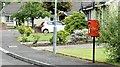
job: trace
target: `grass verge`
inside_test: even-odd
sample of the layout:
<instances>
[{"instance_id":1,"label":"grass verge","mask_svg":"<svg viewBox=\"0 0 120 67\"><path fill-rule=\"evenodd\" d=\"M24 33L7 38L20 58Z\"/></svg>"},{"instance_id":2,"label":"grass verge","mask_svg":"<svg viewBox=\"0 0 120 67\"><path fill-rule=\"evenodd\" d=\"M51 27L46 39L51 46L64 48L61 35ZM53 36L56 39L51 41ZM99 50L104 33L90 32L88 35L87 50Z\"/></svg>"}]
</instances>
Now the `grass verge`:
<instances>
[{"instance_id":1,"label":"grass verge","mask_svg":"<svg viewBox=\"0 0 120 67\"><path fill-rule=\"evenodd\" d=\"M61 54L73 57L85 59L90 60L92 60L92 55L93 57L92 52L92 48L72 48L68 49L64 49L60 50L62 49L57 49L57 53L60 54ZM101 62L114 65L120 66L120 63L116 63L108 62L107 59L107 55L105 53L105 48L96 48L95 55L95 61L100 62ZM51 50L50 49L50 51L51 51Z\"/></svg>"}]
</instances>

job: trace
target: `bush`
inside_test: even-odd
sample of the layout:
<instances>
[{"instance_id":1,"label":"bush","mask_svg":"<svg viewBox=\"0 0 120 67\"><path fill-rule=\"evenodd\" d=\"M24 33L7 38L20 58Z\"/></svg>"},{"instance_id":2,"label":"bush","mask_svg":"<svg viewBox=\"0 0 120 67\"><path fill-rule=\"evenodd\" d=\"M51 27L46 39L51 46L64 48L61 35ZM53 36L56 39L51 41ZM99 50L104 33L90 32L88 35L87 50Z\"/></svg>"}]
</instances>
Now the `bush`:
<instances>
[{"instance_id":1,"label":"bush","mask_svg":"<svg viewBox=\"0 0 120 67\"><path fill-rule=\"evenodd\" d=\"M19 37L18 36L18 41L21 42L30 42L30 40L28 40L28 38L25 34L23 35Z\"/></svg>"},{"instance_id":2,"label":"bush","mask_svg":"<svg viewBox=\"0 0 120 67\"><path fill-rule=\"evenodd\" d=\"M25 32L25 27L26 26L22 25L18 27L17 28L20 33L20 34L24 34Z\"/></svg>"},{"instance_id":3,"label":"bush","mask_svg":"<svg viewBox=\"0 0 120 67\"><path fill-rule=\"evenodd\" d=\"M25 33L28 37L31 33L32 35L32 31L33 32L31 27L25 27Z\"/></svg>"},{"instance_id":4,"label":"bush","mask_svg":"<svg viewBox=\"0 0 120 67\"><path fill-rule=\"evenodd\" d=\"M76 30L83 29L87 27L87 22L85 18L85 14L81 12L82 13L78 12L73 12L71 16L66 17L64 20L66 27L65 25L65 30L71 34L71 32L72 34L74 30Z\"/></svg>"},{"instance_id":5,"label":"bush","mask_svg":"<svg viewBox=\"0 0 120 67\"><path fill-rule=\"evenodd\" d=\"M19 42L34 42L39 40L40 36L37 34L30 34L28 37L27 34L24 34L18 37L18 39Z\"/></svg>"},{"instance_id":6,"label":"bush","mask_svg":"<svg viewBox=\"0 0 120 67\"><path fill-rule=\"evenodd\" d=\"M32 28L30 27L25 27L24 25L20 25L22 26L17 27L18 31L22 34L26 34L28 37L32 32Z\"/></svg>"},{"instance_id":7,"label":"bush","mask_svg":"<svg viewBox=\"0 0 120 67\"><path fill-rule=\"evenodd\" d=\"M67 40L67 36L70 34L68 32L61 30L62 31L58 31L57 34L57 45L60 44L66 44ZM53 43L53 38L54 37L50 38L50 41L52 45Z\"/></svg>"},{"instance_id":8,"label":"bush","mask_svg":"<svg viewBox=\"0 0 120 67\"><path fill-rule=\"evenodd\" d=\"M30 27L26 27L23 25L22 25L18 27L17 28L20 33L21 34L22 34L19 38L18 36L18 41L23 42L30 42L31 41L28 36L30 36L31 33L32 35L32 28Z\"/></svg>"},{"instance_id":9,"label":"bush","mask_svg":"<svg viewBox=\"0 0 120 67\"><path fill-rule=\"evenodd\" d=\"M112 10L108 7L106 10L107 13L104 13L103 16L102 20L101 17L98 17L98 18L100 22L100 26L101 24L100 29L100 33L101 37L100 35L101 40L102 40L107 44L106 47L106 52L108 55L109 62L110 61L115 62L119 62L120 64L120 43L119 39L118 35L119 37L119 32L120 26L118 24L118 13L117 15L118 10L114 7L112 7Z\"/></svg>"},{"instance_id":10,"label":"bush","mask_svg":"<svg viewBox=\"0 0 120 67\"><path fill-rule=\"evenodd\" d=\"M6 23L0 22L0 24L4 24Z\"/></svg>"}]
</instances>

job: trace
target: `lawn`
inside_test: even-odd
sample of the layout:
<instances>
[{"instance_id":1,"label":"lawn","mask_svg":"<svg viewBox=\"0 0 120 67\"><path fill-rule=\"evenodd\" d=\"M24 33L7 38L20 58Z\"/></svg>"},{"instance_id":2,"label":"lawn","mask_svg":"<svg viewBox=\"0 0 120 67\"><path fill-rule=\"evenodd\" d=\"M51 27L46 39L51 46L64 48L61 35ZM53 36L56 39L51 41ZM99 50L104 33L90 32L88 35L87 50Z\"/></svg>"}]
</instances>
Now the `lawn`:
<instances>
[{"instance_id":1,"label":"lawn","mask_svg":"<svg viewBox=\"0 0 120 67\"><path fill-rule=\"evenodd\" d=\"M8 29L15 29L15 26L7 26Z\"/></svg>"},{"instance_id":2,"label":"lawn","mask_svg":"<svg viewBox=\"0 0 120 67\"><path fill-rule=\"evenodd\" d=\"M60 50L58 48L57 52L60 53L69 55L78 57L86 59L88 59L92 60L92 48L72 48L68 49L64 49ZM96 61L105 62L106 62L106 59L107 57L104 52L105 49L103 48L97 48L96 51L95 55L96 53L96 59L95 57Z\"/></svg>"},{"instance_id":3,"label":"lawn","mask_svg":"<svg viewBox=\"0 0 120 67\"><path fill-rule=\"evenodd\" d=\"M40 36L39 41L49 41L49 40L53 35L53 33L46 34L42 33L40 33L39 36Z\"/></svg>"},{"instance_id":4,"label":"lawn","mask_svg":"<svg viewBox=\"0 0 120 67\"><path fill-rule=\"evenodd\" d=\"M49 41L49 40L53 35L53 33L46 34L42 33L38 33L39 38L40 36L39 41ZM32 35L31 35L27 38L31 41L34 41L34 39Z\"/></svg>"},{"instance_id":5,"label":"lawn","mask_svg":"<svg viewBox=\"0 0 120 67\"><path fill-rule=\"evenodd\" d=\"M71 48L69 49L64 49L60 50L62 49L57 49L57 53L60 53L72 56L79 57L80 58L92 60L92 55L93 57L92 52L92 48ZM107 59L107 55L105 53L105 48L96 48L95 55L95 60L100 62L104 62L115 65L120 66L120 63L116 63L108 62Z\"/></svg>"}]
</instances>

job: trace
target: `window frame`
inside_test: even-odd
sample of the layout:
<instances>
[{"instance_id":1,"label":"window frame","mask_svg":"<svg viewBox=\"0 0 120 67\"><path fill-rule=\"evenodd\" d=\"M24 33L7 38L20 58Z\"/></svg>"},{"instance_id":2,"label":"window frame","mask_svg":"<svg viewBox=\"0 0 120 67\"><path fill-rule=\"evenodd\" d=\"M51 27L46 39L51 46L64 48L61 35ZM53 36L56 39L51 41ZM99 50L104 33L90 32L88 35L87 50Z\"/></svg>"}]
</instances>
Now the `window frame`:
<instances>
[{"instance_id":1,"label":"window frame","mask_svg":"<svg viewBox=\"0 0 120 67\"><path fill-rule=\"evenodd\" d=\"M10 16L5 16L6 22L13 22L13 18Z\"/></svg>"}]
</instances>

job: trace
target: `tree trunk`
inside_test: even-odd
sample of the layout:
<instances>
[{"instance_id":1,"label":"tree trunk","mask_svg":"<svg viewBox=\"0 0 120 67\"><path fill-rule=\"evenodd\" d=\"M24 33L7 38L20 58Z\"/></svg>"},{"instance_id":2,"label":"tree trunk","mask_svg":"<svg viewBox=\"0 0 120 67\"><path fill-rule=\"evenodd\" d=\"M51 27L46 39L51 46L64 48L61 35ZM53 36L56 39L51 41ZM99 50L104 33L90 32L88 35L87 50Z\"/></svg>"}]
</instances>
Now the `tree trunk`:
<instances>
[{"instance_id":1,"label":"tree trunk","mask_svg":"<svg viewBox=\"0 0 120 67\"><path fill-rule=\"evenodd\" d=\"M24 18L22 18L22 22L24 25Z\"/></svg>"},{"instance_id":2,"label":"tree trunk","mask_svg":"<svg viewBox=\"0 0 120 67\"><path fill-rule=\"evenodd\" d=\"M32 28L34 28L34 18L32 16L31 20L32 24Z\"/></svg>"}]
</instances>

